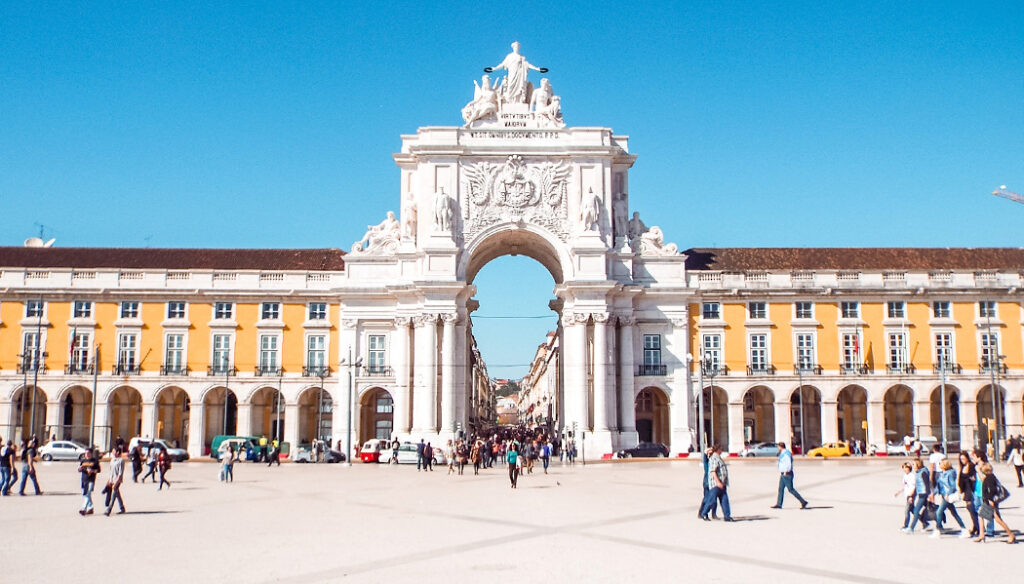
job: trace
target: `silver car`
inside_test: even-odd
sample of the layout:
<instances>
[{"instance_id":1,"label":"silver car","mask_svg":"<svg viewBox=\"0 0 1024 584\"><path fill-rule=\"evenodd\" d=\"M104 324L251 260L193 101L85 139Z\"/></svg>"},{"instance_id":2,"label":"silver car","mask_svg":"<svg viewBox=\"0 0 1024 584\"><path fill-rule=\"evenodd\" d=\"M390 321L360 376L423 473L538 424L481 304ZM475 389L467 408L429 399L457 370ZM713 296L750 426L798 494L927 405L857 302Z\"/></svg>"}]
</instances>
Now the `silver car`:
<instances>
[{"instance_id":1,"label":"silver car","mask_svg":"<svg viewBox=\"0 0 1024 584\"><path fill-rule=\"evenodd\" d=\"M43 446L39 450L39 456L43 461L60 460L81 460L87 450L85 446L72 441L57 440L59 441L52 441Z\"/></svg>"},{"instance_id":2,"label":"silver car","mask_svg":"<svg viewBox=\"0 0 1024 584\"><path fill-rule=\"evenodd\" d=\"M778 457L779 453L779 449L776 443L765 442L749 446L749 447L742 450L740 454L744 457Z\"/></svg>"}]
</instances>

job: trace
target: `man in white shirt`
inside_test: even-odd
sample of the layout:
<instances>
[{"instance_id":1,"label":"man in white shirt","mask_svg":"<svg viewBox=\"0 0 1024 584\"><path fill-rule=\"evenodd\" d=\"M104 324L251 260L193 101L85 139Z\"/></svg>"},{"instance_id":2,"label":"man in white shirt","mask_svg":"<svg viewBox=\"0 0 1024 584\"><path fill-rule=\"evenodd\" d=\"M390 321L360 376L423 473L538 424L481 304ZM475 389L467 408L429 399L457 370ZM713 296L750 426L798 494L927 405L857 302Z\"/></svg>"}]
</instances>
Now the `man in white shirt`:
<instances>
[{"instance_id":1,"label":"man in white shirt","mask_svg":"<svg viewBox=\"0 0 1024 584\"><path fill-rule=\"evenodd\" d=\"M939 472L941 472L939 465L945 457L941 445L937 444L933 447L928 459L928 467L930 475L932 488L934 489L936 485Z\"/></svg>"},{"instance_id":2,"label":"man in white shirt","mask_svg":"<svg viewBox=\"0 0 1024 584\"><path fill-rule=\"evenodd\" d=\"M777 502L772 508L777 509L782 509L785 492L787 490L801 503L801 509L806 509L809 503L795 490L793 482L794 475L793 470L793 459L792 454L787 448L785 442L779 442L778 469L780 473Z\"/></svg>"}]
</instances>

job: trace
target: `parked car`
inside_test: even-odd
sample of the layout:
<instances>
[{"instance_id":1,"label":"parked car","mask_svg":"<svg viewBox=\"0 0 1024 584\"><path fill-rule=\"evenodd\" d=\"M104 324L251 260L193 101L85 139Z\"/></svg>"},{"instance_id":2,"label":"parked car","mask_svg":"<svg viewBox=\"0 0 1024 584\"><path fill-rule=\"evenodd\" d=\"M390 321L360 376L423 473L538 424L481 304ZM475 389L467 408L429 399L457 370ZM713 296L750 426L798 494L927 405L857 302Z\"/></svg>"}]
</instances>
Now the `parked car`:
<instances>
[{"instance_id":1,"label":"parked car","mask_svg":"<svg viewBox=\"0 0 1024 584\"><path fill-rule=\"evenodd\" d=\"M912 443L909 452L904 442L900 441L901 442L890 442L886 444L886 454L890 456L903 456L915 454L914 446ZM920 443L920 454L925 457L931 453L931 449L928 443L935 444L935 439L931 437L930 441L926 441L922 440Z\"/></svg>"},{"instance_id":2,"label":"parked car","mask_svg":"<svg viewBox=\"0 0 1024 584\"><path fill-rule=\"evenodd\" d=\"M839 442L827 443L817 448L811 449L807 455L811 457L834 457L851 456L851 450L846 442Z\"/></svg>"},{"instance_id":3,"label":"parked car","mask_svg":"<svg viewBox=\"0 0 1024 584\"><path fill-rule=\"evenodd\" d=\"M389 464L393 462L397 464L416 464L418 459L417 452L417 444L410 442L403 442L400 446L398 452L397 460L392 459L393 450L389 448L382 450L379 457L379 462L385 463ZM434 447L433 450L433 464L438 465L443 465L447 463L442 449Z\"/></svg>"},{"instance_id":4,"label":"parked car","mask_svg":"<svg viewBox=\"0 0 1024 584\"><path fill-rule=\"evenodd\" d=\"M38 453L41 459L45 461L58 460L81 460L88 449L83 445L74 441L58 440L49 442L40 448Z\"/></svg>"},{"instance_id":5,"label":"parked car","mask_svg":"<svg viewBox=\"0 0 1024 584\"><path fill-rule=\"evenodd\" d=\"M741 451L740 455L744 457L778 457L780 451L776 443L768 442L753 444Z\"/></svg>"},{"instance_id":6,"label":"parked car","mask_svg":"<svg viewBox=\"0 0 1024 584\"><path fill-rule=\"evenodd\" d=\"M640 442L636 447L628 449L620 450L618 454L618 458L665 458L669 456L669 449L665 444L650 442Z\"/></svg>"},{"instance_id":7,"label":"parked car","mask_svg":"<svg viewBox=\"0 0 1024 584\"><path fill-rule=\"evenodd\" d=\"M229 447L233 447L238 460L243 461L248 460L247 452L251 451L256 452L258 448L258 439L254 437L232 436L216 436L211 444L217 444L216 449L211 457L219 461L225 454Z\"/></svg>"},{"instance_id":8,"label":"parked car","mask_svg":"<svg viewBox=\"0 0 1024 584\"><path fill-rule=\"evenodd\" d=\"M148 438L134 437L130 440L128 447L128 453L138 444L144 456L148 456L151 448L158 447L166 450L172 461L177 462L182 462L189 459L189 455L187 450L173 447L170 443L163 439L150 440Z\"/></svg>"},{"instance_id":9,"label":"parked car","mask_svg":"<svg viewBox=\"0 0 1024 584\"><path fill-rule=\"evenodd\" d=\"M292 461L298 463L310 463L314 462L314 456L311 448L302 446L298 448L291 458ZM337 463L346 461L345 453L332 449L327 449L324 453L324 462L329 463Z\"/></svg>"}]
</instances>

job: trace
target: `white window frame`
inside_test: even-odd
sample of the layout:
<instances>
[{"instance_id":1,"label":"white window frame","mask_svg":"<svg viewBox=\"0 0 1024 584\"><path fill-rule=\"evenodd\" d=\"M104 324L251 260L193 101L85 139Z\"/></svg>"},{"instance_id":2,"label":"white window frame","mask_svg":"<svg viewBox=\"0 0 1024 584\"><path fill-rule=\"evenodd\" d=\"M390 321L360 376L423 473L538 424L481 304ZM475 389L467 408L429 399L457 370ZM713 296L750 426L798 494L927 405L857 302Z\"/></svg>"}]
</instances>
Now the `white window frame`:
<instances>
[{"instance_id":1,"label":"white window frame","mask_svg":"<svg viewBox=\"0 0 1024 584\"><path fill-rule=\"evenodd\" d=\"M863 339L860 331L842 331L840 334L840 364L841 368L855 369L863 366ZM856 342L853 346L847 345L847 340L856 338Z\"/></svg>"},{"instance_id":2,"label":"white window frame","mask_svg":"<svg viewBox=\"0 0 1024 584\"><path fill-rule=\"evenodd\" d=\"M840 301L840 317L846 319L859 319L861 314L859 301ZM853 308L849 312L848 308Z\"/></svg>"},{"instance_id":3,"label":"white window frame","mask_svg":"<svg viewBox=\"0 0 1024 584\"><path fill-rule=\"evenodd\" d=\"M323 321L328 319L329 309L328 303L324 302L310 302L307 306L307 316L309 321ZM314 314L314 306L323 306L322 315L319 310Z\"/></svg>"},{"instance_id":4,"label":"white window frame","mask_svg":"<svg viewBox=\"0 0 1024 584\"><path fill-rule=\"evenodd\" d=\"M768 318L768 302L748 302L748 318L752 320L763 320Z\"/></svg>"},{"instance_id":5,"label":"white window frame","mask_svg":"<svg viewBox=\"0 0 1024 584\"><path fill-rule=\"evenodd\" d=\"M937 331L932 334L933 344L933 352L935 365L941 367L943 363L942 355L945 354L945 365L947 369L956 364L955 351L955 340L953 331ZM940 342L942 337L946 337L947 343Z\"/></svg>"},{"instance_id":6,"label":"white window frame","mask_svg":"<svg viewBox=\"0 0 1024 584\"><path fill-rule=\"evenodd\" d=\"M116 365L123 370L128 369L133 369L138 366L139 334L133 332L131 333L120 333L118 336L118 348Z\"/></svg>"},{"instance_id":7,"label":"white window frame","mask_svg":"<svg viewBox=\"0 0 1024 584\"><path fill-rule=\"evenodd\" d=\"M167 319L186 319L188 312L188 303L181 301L168 301L166 307L166 315ZM181 315L176 315L172 314L172 307L177 305L181 305Z\"/></svg>"},{"instance_id":8,"label":"white window frame","mask_svg":"<svg viewBox=\"0 0 1024 584\"><path fill-rule=\"evenodd\" d=\"M229 333L213 333L211 336L211 350L210 361L212 370L221 374L225 373L225 368L229 371L234 370L234 335ZM218 347L218 339L226 339L226 347ZM225 354L227 359L222 358Z\"/></svg>"},{"instance_id":9,"label":"white window frame","mask_svg":"<svg viewBox=\"0 0 1024 584\"><path fill-rule=\"evenodd\" d=\"M366 360L368 372L373 373L380 374L387 370L388 363L388 335L383 333L372 333L367 335L367 356ZM381 344L377 345L378 341Z\"/></svg>"},{"instance_id":10,"label":"white window frame","mask_svg":"<svg viewBox=\"0 0 1024 584\"><path fill-rule=\"evenodd\" d=\"M88 369L92 352L93 335L91 330L83 330L71 329L70 334L75 337L73 351L71 352L69 365L72 365L76 371L84 371ZM71 343L71 339L69 339L69 346Z\"/></svg>"},{"instance_id":11,"label":"white window frame","mask_svg":"<svg viewBox=\"0 0 1024 584\"><path fill-rule=\"evenodd\" d=\"M662 343L661 334L653 333L645 333L643 336L643 365L647 366L649 365L660 366L662 363Z\"/></svg>"},{"instance_id":12,"label":"white window frame","mask_svg":"<svg viewBox=\"0 0 1024 584\"><path fill-rule=\"evenodd\" d=\"M905 319L907 314L906 309L906 301L887 301L886 306L886 316L890 319Z\"/></svg>"},{"instance_id":13,"label":"white window frame","mask_svg":"<svg viewBox=\"0 0 1024 584\"><path fill-rule=\"evenodd\" d=\"M816 335L812 332L797 332L794 337L795 347L794 355L796 356L795 364L797 368L802 369L806 371L814 368L817 362L816 357ZM804 346L802 342L804 338L809 339L809 346ZM809 352L809 358L804 359L804 355Z\"/></svg>"},{"instance_id":14,"label":"white window frame","mask_svg":"<svg viewBox=\"0 0 1024 584\"><path fill-rule=\"evenodd\" d=\"M260 314L261 320L279 320L281 317L281 302L262 302L260 308Z\"/></svg>"},{"instance_id":15,"label":"white window frame","mask_svg":"<svg viewBox=\"0 0 1024 584\"><path fill-rule=\"evenodd\" d=\"M45 356L45 332L41 330L24 330L22 337L22 348L21 352L22 358L22 362L26 367L30 371L34 369L33 365L38 364L38 369L45 367L46 354ZM28 339L31 338L35 339L35 345L30 348ZM31 349L36 351L30 357L28 353Z\"/></svg>"},{"instance_id":16,"label":"white window frame","mask_svg":"<svg viewBox=\"0 0 1024 584\"><path fill-rule=\"evenodd\" d=\"M137 301L121 301L119 312L120 318L125 319L135 319L139 318L141 307L141 303Z\"/></svg>"},{"instance_id":17,"label":"white window frame","mask_svg":"<svg viewBox=\"0 0 1024 584\"><path fill-rule=\"evenodd\" d=\"M261 372L267 373L281 368L281 356L282 342L281 335L275 334L261 333L258 340L259 344L259 351L257 364L260 368Z\"/></svg>"},{"instance_id":18,"label":"white window frame","mask_svg":"<svg viewBox=\"0 0 1024 584\"><path fill-rule=\"evenodd\" d=\"M163 364L165 371L169 371L173 373L182 373L187 367L187 334L178 332L172 332L164 334L164 360ZM174 363L173 368L170 361L171 351L177 352L180 356L179 363ZM181 347L171 347L170 341L171 337L179 338L181 343Z\"/></svg>"},{"instance_id":19,"label":"white window frame","mask_svg":"<svg viewBox=\"0 0 1024 584\"><path fill-rule=\"evenodd\" d=\"M996 301L988 300L982 300L977 303L978 309L978 314L980 319L987 319L998 320L998 304ZM991 314L987 314L989 308L991 308Z\"/></svg>"},{"instance_id":20,"label":"white window frame","mask_svg":"<svg viewBox=\"0 0 1024 584\"><path fill-rule=\"evenodd\" d=\"M72 304L72 318L88 319L92 318L93 310L93 301L85 300L74 300Z\"/></svg>"},{"instance_id":21,"label":"white window frame","mask_svg":"<svg viewBox=\"0 0 1024 584\"><path fill-rule=\"evenodd\" d=\"M329 369L328 346L329 336L326 334L307 334L305 341L305 363L307 370L321 369L325 372ZM322 339L322 348L316 350L310 346L314 338ZM321 354L320 363L314 363L311 359L314 350Z\"/></svg>"},{"instance_id":22,"label":"white window frame","mask_svg":"<svg viewBox=\"0 0 1024 584\"><path fill-rule=\"evenodd\" d=\"M932 317L938 319L945 319L952 318L952 305L951 301L945 300L937 300L932 302Z\"/></svg>"},{"instance_id":23,"label":"white window frame","mask_svg":"<svg viewBox=\"0 0 1024 584\"><path fill-rule=\"evenodd\" d=\"M213 318L216 320L232 320L235 314L234 309L235 307L233 302L220 301L214 303L214 311Z\"/></svg>"},{"instance_id":24,"label":"white window frame","mask_svg":"<svg viewBox=\"0 0 1024 584\"><path fill-rule=\"evenodd\" d=\"M1002 361L997 357L1001 354L1000 350L1001 340L1000 332L996 330L989 332L989 330L980 330L978 334L979 360L979 364L981 368L987 371L989 367L998 366ZM991 354L992 348L991 341L993 337L995 341L995 360Z\"/></svg>"},{"instance_id":25,"label":"white window frame","mask_svg":"<svg viewBox=\"0 0 1024 584\"><path fill-rule=\"evenodd\" d=\"M767 371L771 363L769 353L769 335L766 333L750 333L748 336L748 364L752 371L756 373Z\"/></svg>"},{"instance_id":26,"label":"white window frame","mask_svg":"<svg viewBox=\"0 0 1024 584\"><path fill-rule=\"evenodd\" d=\"M37 300L26 300L25 305L25 318L29 318L46 320L46 312L47 304L45 301ZM38 308L39 312L37 314L33 308L33 307Z\"/></svg>"},{"instance_id":27,"label":"white window frame","mask_svg":"<svg viewBox=\"0 0 1024 584\"><path fill-rule=\"evenodd\" d=\"M908 339L908 334L903 331L886 331L887 364L891 369L904 372L909 364Z\"/></svg>"},{"instance_id":28,"label":"white window frame","mask_svg":"<svg viewBox=\"0 0 1024 584\"><path fill-rule=\"evenodd\" d=\"M719 333L708 333L701 336L701 360L706 370L717 371L722 369L724 350L723 335Z\"/></svg>"},{"instance_id":29,"label":"white window frame","mask_svg":"<svg viewBox=\"0 0 1024 584\"><path fill-rule=\"evenodd\" d=\"M815 311L815 303L810 301L798 301L794 303L794 319L805 319L809 320L814 319ZM807 305L809 315L805 316L801 316L801 305Z\"/></svg>"},{"instance_id":30,"label":"white window frame","mask_svg":"<svg viewBox=\"0 0 1024 584\"><path fill-rule=\"evenodd\" d=\"M722 317L722 302L708 301L706 302L702 302L701 315L702 319L709 320L720 320ZM714 313L713 315L709 316L709 313Z\"/></svg>"}]
</instances>

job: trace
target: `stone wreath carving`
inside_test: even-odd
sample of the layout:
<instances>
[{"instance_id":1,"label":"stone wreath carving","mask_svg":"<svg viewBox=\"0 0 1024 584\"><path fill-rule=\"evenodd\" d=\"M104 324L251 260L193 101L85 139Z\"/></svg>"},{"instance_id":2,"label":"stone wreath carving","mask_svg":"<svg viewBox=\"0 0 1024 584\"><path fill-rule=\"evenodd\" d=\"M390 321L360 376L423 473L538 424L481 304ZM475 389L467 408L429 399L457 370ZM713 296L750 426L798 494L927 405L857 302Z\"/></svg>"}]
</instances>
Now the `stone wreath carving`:
<instances>
[{"instance_id":1,"label":"stone wreath carving","mask_svg":"<svg viewBox=\"0 0 1024 584\"><path fill-rule=\"evenodd\" d=\"M527 164L520 155L512 155L502 164L479 162L462 166L463 191L465 200L462 206L466 238L470 239L491 225L505 222L528 223L546 228L564 241L568 240L567 213L567 184L571 169L565 161Z\"/></svg>"}]
</instances>

